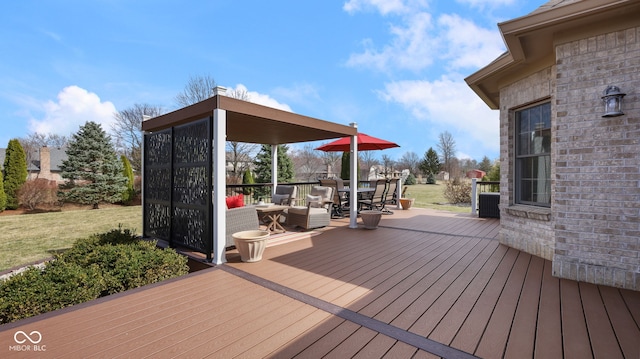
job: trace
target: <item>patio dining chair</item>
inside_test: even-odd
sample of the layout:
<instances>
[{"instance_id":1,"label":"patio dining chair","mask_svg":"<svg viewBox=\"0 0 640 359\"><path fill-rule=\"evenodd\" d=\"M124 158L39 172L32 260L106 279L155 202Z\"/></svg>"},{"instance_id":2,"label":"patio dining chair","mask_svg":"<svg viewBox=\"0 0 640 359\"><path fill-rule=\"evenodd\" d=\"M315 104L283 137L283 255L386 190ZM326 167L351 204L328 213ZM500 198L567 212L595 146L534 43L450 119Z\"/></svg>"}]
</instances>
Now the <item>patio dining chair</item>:
<instances>
[{"instance_id":1,"label":"patio dining chair","mask_svg":"<svg viewBox=\"0 0 640 359\"><path fill-rule=\"evenodd\" d=\"M378 179L370 184L374 189L371 196L367 198L359 200L359 202L361 209L378 210L383 211L384 214L385 204L384 197L387 190L387 179Z\"/></svg>"},{"instance_id":2,"label":"patio dining chair","mask_svg":"<svg viewBox=\"0 0 640 359\"><path fill-rule=\"evenodd\" d=\"M385 205L396 205L398 204L397 192L397 188L399 180L398 178L388 180L388 184L384 196L384 201ZM394 213L385 207L383 211L389 214Z\"/></svg>"}]
</instances>

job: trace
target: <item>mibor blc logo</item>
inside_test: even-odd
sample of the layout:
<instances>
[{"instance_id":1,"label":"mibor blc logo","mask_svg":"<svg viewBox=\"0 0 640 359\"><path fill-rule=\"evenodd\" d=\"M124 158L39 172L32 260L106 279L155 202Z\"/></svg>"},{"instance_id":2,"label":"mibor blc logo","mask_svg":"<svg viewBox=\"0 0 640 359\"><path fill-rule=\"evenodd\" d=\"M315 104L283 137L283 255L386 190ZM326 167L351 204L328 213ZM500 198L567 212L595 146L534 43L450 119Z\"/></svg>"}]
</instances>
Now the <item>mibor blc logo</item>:
<instances>
[{"instance_id":1,"label":"mibor blc logo","mask_svg":"<svg viewBox=\"0 0 640 359\"><path fill-rule=\"evenodd\" d=\"M42 334L38 331L32 331L28 334L23 331L18 331L14 333L13 338L16 344L9 346L9 351L24 352L32 351L37 352L46 351L46 345L42 345L38 344L42 341Z\"/></svg>"}]
</instances>

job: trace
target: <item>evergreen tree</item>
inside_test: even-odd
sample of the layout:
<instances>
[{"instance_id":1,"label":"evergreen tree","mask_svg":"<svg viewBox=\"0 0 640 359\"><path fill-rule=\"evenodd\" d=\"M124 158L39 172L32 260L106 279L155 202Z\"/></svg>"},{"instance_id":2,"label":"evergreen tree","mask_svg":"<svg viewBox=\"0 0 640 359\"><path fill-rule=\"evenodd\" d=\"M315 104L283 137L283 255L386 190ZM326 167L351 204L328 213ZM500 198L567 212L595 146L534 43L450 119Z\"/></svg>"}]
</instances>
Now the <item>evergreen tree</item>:
<instances>
[{"instance_id":1,"label":"evergreen tree","mask_svg":"<svg viewBox=\"0 0 640 359\"><path fill-rule=\"evenodd\" d=\"M3 176L2 171L0 171L0 212L4 211L6 207L6 194L4 191Z\"/></svg>"},{"instance_id":2,"label":"evergreen tree","mask_svg":"<svg viewBox=\"0 0 640 359\"><path fill-rule=\"evenodd\" d=\"M350 181L350 152L346 151L342 153L341 166L341 178L346 181Z\"/></svg>"},{"instance_id":3,"label":"evergreen tree","mask_svg":"<svg viewBox=\"0 0 640 359\"><path fill-rule=\"evenodd\" d=\"M97 123L89 121L74 134L68 145L66 152L68 159L62 162L60 175L68 181L60 194L63 199L70 202L85 204L92 204L96 210L101 202L115 203L122 200L122 194L126 189L127 179L123 174L122 162L118 159L110 138Z\"/></svg>"},{"instance_id":4,"label":"evergreen tree","mask_svg":"<svg viewBox=\"0 0 640 359\"><path fill-rule=\"evenodd\" d=\"M484 156L482 160L478 166L478 168L488 174L492 167L492 163L490 159L486 156Z\"/></svg>"},{"instance_id":5,"label":"evergreen tree","mask_svg":"<svg viewBox=\"0 0 640 359\"><path fill-rule=\"evenodd\" d=\"M16 209L19 207L19 203L17 193L20 188L26 181L28 173L27 172L26 155L24 150L18 139L11 139L8 144L5 155L4 168L4 192L6 195L6 209Z\"/></svg>"},{"instance_id":6,"label":"evergreen tree","mask_svg":"<svg viewBox=\"0 0 640 359\"><path fill-rule=\"evenodd\" d=\"M134 175L131 163L125 155L121 155L121 160L123 168L123 175L127 180L126 188L122 195L122 199L123 203L129 203L134 200L136 195L134 185Z\"/></svg>"},{"instance_id":7,"label":"evergreen tree","mask_svg":"<svg viewBox=\"0 0 640 359\"><path fill-rule=\"evenodd\" d=\"M440 164L437 152L430 147L426 153L423 159L419 165L420 170L427 176L427 184L436 184L435 176L440 168Z\"/></svg>"},{"instance_id":8,"label":"evergreen tree","mask_svg":"<svg viewBox=\"0 0 640 359\"><path fill-rule=\"evenodd\" d=\"M254 162L256 175L255 178L257 183L270 183L272 179L271 176L271 167L272 163L271 154L272 145L262 145L260 150L258 153ZM294 166L292 161L287 152L289 148L287 145L278 145L278 176L277 183L284 183L291 182L294 178Z\"/></svg>"},{"instance_id":9,"label":"evergreen tree","mask_svg":"<svg viewBox=\"0 0 640 359\"><path fill-rule=\"evenodd\" d=\"M271 167L272 163L271 152L272 145L262 145L260 150L258 153L254 162L255 168L255 181L258 183L270 183L272 179L271 174ZM294 167L293 162L287 153L288 149L288 145L278 145L278 176L277 183L284 183L291 182L294 177ZM261 187L256 189L254 196L258 198L269 196L269 191L266 187Z\"/></svg>"},{"instance_id":10,"label":"evergreen tree","mask_svg":"<svg viewBox=\"0 0 640 359\"><path fill-rule=\"evenodd\" d=\"M255 180L252 172L250 168L246 168L243 174L242 183L245 184L255 184ZM250 195L252 191L252 188L246 187L243 190L243 194L246 195Z\"/></svg>"}]
</instances>

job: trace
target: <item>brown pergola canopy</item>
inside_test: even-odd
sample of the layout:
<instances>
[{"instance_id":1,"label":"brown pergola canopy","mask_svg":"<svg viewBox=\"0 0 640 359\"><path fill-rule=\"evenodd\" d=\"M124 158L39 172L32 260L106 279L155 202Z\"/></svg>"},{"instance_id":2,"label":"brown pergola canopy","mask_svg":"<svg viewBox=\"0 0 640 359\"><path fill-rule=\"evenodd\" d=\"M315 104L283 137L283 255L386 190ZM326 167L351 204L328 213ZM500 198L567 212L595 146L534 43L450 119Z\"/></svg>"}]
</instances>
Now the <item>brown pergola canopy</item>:
<instances>
[{"instance_id":1,"label":"brown pergola canopy","mask_svg":"<svg viewBox=\"0 0 640 359\"><path fill-rule=\"evenodd\" d=\"M226 140L231 141L274 145L332 139L347 136L357 135L357 128L338 124L260 105L220 95L217 95L208 99L195 104L142 122L142 131L153 132L212 116L215 109L221 109L226 111Z\"/></svg>"}]
</instances>

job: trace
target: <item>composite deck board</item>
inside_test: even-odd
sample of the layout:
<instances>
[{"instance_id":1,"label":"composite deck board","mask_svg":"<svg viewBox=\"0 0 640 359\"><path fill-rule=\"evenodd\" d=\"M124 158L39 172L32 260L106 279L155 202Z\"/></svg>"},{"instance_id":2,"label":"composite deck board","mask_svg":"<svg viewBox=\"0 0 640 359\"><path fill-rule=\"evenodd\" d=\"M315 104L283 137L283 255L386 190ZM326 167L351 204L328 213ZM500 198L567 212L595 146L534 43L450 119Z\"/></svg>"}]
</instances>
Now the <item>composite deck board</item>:
<instances>
[{"instance_id":1,"label":"composite deck board","mask_svg":"<svg viewBox=\"0 0 640 359\"><path fill-rule=\"evenodd\" d=\"M536 332L536 337L534 351L534 358L544 359L549 358L559 358L563 356L562 327L560 297L560 281L552 276L552 266L550 261L545 261L541 286L539 307L537 324L535 328Z\"/></svg>"},{"instance_id":2,"label":"composite deck board","mask_svg":"<svg viewBox=\"0 0 640 359\"><path fill-rule=\"evenodd\" d=\"M426 337L428 337L433 330L450 311L452 307L456 304L470 284L480 272L482 267L491 259L496 251L497 243L487 243L487 245L483 250L446 289L437 291L438 296L428 308L421 302L415 302L416 306L420 305L423 313L410 327L410 331Z\"/></svg>"},{"instance_id":3,"label":"composite deck board","mask_svg":"<svg viewBox=\"0 0 640 359\"><path fill-rule=\"evenodd\" d=\"M474 353L479 356L485 358L495 357L500 355L504 352L513 320L524 282L531 259L531 255L520 255L511 272L503 290L496 304L494 312L490 319L476 351Z\"/></svg>"},{"instance_id":4,"label":"composite deck board","mask_svg":"<svg viewBox=\"0 0 640 359\"><path fill-rule=\"evenodd\" d=\"M570 359L575 358L585 358L592 357L591 346L586 325L578 283L576 282L562 279L560 283L561 314L562 318L562 328L563 348L566 358Z\"/></svg>"},{"instance_id":5,"label":"composite deck board","mask_svg":"<svg viewBox=\"0 0 640 359\"><path fill-rule=\"evenodd\" d=\"M476 242L468 242L465 247L458 250L450 256L446 258L433 270L426 273L418 280L409 288L401 293L390 303L381 311L373 317L377 319L386 322L394 323L402 314L410 317L409 321L413 323L416 319L413 313L406 313L407 309L411 308L411 304L415 303L428 289L437 284L445 276L444 282L450 282L452 279L446 277L449 272L455 275L451 270L464 260L470 261L469 254L478 243ZM419 304L428 307L433 302L431 298ZM399 326L405 330L409 325Z\"/></svg>"},{"instance_id":6,"label":"composite deck board","mask_svg":"<svg viewBox=\"0 0 640 359\"><path fill-rule=\"evenodd\" d=\"M434 342L483 357L523 358L619 357L634 358L640 357L640 293L608 287L584 284L552 277L551 263L498 243L499 220L481 219L469 215L419 209L394 210L395 214L383 216L378 230L348 229L349 219L334 220L329 228L298 235L291 233L281 236L297 240L278 243L277 235L259 263L241 263L237 251L227 252L228 264L40 316L0 326L0 343L11 343L17 331L41 331L47 350L39 357L88 358L92 357L127 358L209 357L214 358L312 358L321 357L388 358L435 358L440 357L417 347L435 350ZM0 357L24 357L25 353L0 351ZM242 276L237 270L249 273L255 277ZM342 308L353 315L340 314ZM414 338L425 340L418 345Z\"/></svg>"},{"instance_id":7,"label":"composite deck board","mask_svg":"<svg viewBox=\"0 0 640 359\"><path fill-rule=\"evenodd\" d=\"M478 275L469 284L455 303L444 313L442 318L434 329L428 335L429 338L442 343L450 344L458 331L462 325L481 294L486 287L495 272L497 267L503 260L509 249L505 246L499 245L494 252L492 256L479 271Z\"/></svg>"},{"instance_id":8,"label":"composite deck board","mask_svg":"<svg viewBox=\"0 0 640 359\"><path fill-rule=\"evenodd\" d=\"M621 349L626 358L640 358L640 327L633 319L623 299L619 289L601 286L599 288L605 307Z\"/></svg>"},{"instance_id":9,"label":"composite deck board","mask_svg":"<svg viewBox=\"0 0 640 359\"><path fill-rule=\"evenodd\" d=\"M503 259L496 269L496 271L483 291L478 298L475 304L468 314L466 319L463 323L450 344L454 347L462 350L466 352L474 353L494 310L496 303L499 299L511 270L518 257L520 252L513 250L509 250L507 254Z\"/></svg>"},{"instance_id":10,"label":"composite deck board","mask_svg":"<svg viewBox=\"0 0 640 359\"><path fill-rule=\"evenodd\" d=\"M413 271L397 282L388 282L392 287L387 287L385 291L379 296L357 312L374 318L397 300L401 300L402 295L410 290L418 283L430 278L425 279L429 274L436 270L448 258L459 252L462 246L462 241L455 241L451 246L443 248L443 251L432 253L432 257L420 263L418 268ZM388 321L394 319L396 315L389 315ZM385 318L376 318L384 321Z\"/></svg>"},{"instance_id":11,"label":"composite deck board","mask_svg":"<svg viewBox=\"0 0 640 359\"><path fill-rule=\"evenodd\" d=\"M596 286L591 284L583 283L579 284L581 295L587 327L590 339L592 343L593 355L595 359L610 359L623 358L622 352L618 345L606 345L609 343L617 343L617 339L611 325L600 294Z\"/></svg>"},{"instance_id":12,"label":"composite deck board","mask_svg":"<svg viewBox=\"0 0 640 359\"><path fill-rule=\"evenodd\" d=\"M415 251L416 255L397 263L393 268L383 275L373 278L365 283L366 288L372 288L372 292L361 298L349 304L348 308L366 315L372 315L376 314L396 297L397 293L401 293L410 285L407 278L411 276L417 276L417 273L428 270L427 266L437 257L455 249L450 249L460 240L457 238L448 242L440 241L437 246L433 247L428 251ZM361 311L364 307L369 307L370 312Z\"/></svg>"},{"instance_id":13,"label":"composite deck board","mask_svg":"<svg viewBox=\"0 0 640 359\"><path fill-rule=\"evenodd\" d=\"M355 359L368 359L377 357L381 357L385 353L398 341L394 339L385 335L377 334L376 336L366 343L366 345L359 350L352 358Z\"/></svg>"},{"instance_id":14,"label":"composite deck board","mask_svg":"<svg viewBox=\"0 0 640 359\"><path fill-rule=\"evenodd\" d=\"M489 242L487 241L479 241L460 259L442 268L442 275L429 286L421 288L415 287L423 292L410 304L405 307L402 311L390 324L405 329L411 328L411 331L426 336L421 329L424 323L420 320L425 316L425 312L432 307L436 300L445 292L451 289L455 292L456 288L454 285L463 274L466 269L475 262L483 262L485 259L478 259L478 253L483 254L487 257L491 254L485 251Z\"/></svg>"},{"instance_id":15,"label":"composite deck board","mask_svg":"<svg viewBox=\"0 0 640 359\"><path fill-rule=\"evenodd\" d=\"M518 302L505 353L506 357L514 357L519 356L531 358L534 357L536 328L532 323L537 323L538 319L538 313L544 265L544 259L537 257L532 257L529 265L520 297Z\"/></svg>"}]
</instances>

